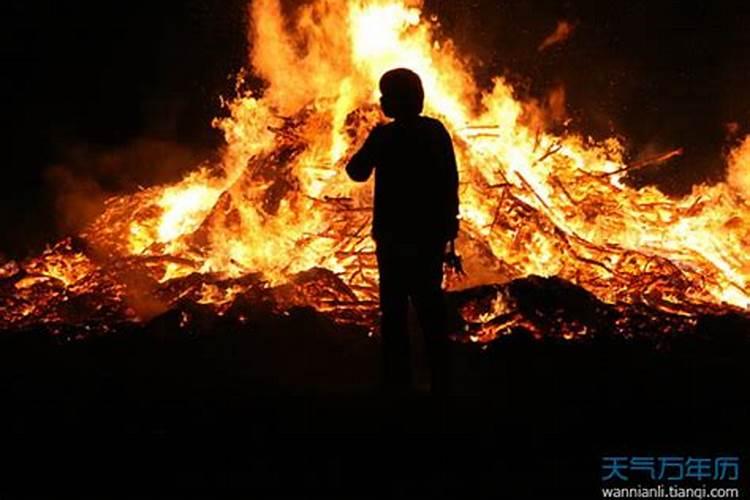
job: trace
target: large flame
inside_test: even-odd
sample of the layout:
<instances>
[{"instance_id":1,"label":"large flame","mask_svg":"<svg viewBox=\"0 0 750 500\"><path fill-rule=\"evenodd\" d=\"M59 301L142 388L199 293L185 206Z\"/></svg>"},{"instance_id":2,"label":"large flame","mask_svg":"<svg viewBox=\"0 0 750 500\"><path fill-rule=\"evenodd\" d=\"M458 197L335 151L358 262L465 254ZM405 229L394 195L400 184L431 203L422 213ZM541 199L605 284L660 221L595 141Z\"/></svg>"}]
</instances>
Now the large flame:
<instances>
[{"instance_id":1,"label":"large flame","mask_svg":"<svg viewBox=\"0 0 750 500\"><path fill-rule=\"evenodd\" d=\"M107 209L82 237L91 249L83 253L69 248L64 267L53 250L27 264L37 279L55 279L56 286L71 294L98 271L101 262L142 262L156 282L165 284L197 274L214 280L199 287L200 301L222 305L243 291L233 279L260 272L269 286L283 284L305 270L324 268L338 276L357 300L373 300L377 282L369 230L371 186L351 183L342 171L346 161L374 124L383 119L377 106L377 80L388 69L407 66L422 76L426 97L425 113L443 119L455 142L460 168L461 234L458 246L465 259L469 278L449 283L454 287L504 281L533 274L559 277L578 284L608 303L645 303L667 311L688 314L716 307L749 308L750 250L748 211L750 141L733 154L730 182L712 186L698 185L689 196L673 200L654 188L631 189L621 182L629 167L624 164L621 145L614 139L598 142L570 133L558 137L544 130L545 117L537 104L521 102L505 79L496 77L490 89L480 90L451 42L436 40L434 22L424 18L420 3L395 0L319 0L297 10L292 19L285 19L278 0L257 0L252 3L251 60L253 71L268 83L263 92L245 93L228 102L229 117L215 121L227 140L219 165L204 165L174 185L154 187L109 201ZM12 321L41 314L41 305L21 297ZM137 319L144 309L130 300L128 314ZM16 282L19 293L33 282ZM123 287L142 291L130 281ZM312 297L312 305L324 307Z\"/></svg>"}]
</instances>

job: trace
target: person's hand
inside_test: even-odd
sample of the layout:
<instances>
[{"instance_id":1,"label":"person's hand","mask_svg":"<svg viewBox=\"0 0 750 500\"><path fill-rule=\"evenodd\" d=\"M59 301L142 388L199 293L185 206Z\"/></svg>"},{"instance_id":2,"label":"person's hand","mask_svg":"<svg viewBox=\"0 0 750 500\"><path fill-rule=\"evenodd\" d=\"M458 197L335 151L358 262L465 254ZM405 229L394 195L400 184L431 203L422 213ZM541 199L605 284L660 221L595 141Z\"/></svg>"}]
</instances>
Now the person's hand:
<instances>
[{"instance_id":1,"label":"person's hand","mask_svg":"<svg viewBox=\"0 0 750 500\"><path fill-rule=\"evenodd\" d=\"M463 269L462 260L460 256L456 253L455 248L454 240L451 240L447 243L444 257L444 261L448 269L457 275L461 277L467 276Z\"/></svg>"}]
</instances>

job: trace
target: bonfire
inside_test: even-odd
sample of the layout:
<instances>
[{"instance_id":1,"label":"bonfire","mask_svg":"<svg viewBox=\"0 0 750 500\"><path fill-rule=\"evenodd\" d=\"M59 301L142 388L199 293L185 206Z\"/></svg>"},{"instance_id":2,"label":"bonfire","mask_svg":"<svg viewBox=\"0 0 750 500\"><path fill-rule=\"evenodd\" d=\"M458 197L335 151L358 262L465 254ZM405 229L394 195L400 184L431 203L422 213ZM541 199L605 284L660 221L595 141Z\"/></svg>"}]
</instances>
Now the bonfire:
<instances>
[{"instance_id":1,"label":"bonfire","mask_svg":"<svg viewBox=\"0 0 750 500\"><path fill-rule=\"evenodd\" d=\"M489 88L479 88L456 46L438 37L437 21L422 13L420 2L401 0L316 0L285 19L279 0L255 0L251 6L251 72L266 81L263 88L248 89L240 73L235 97L222 101L228 113L213 124L224 132L225 145L215 161L199 165L180 181L110 198L103 213L81 233L58 242L39 255L0 266L0 329L9 330L71 326L87 332L105 332L121 324L139 324L183 304L202 304L221 316L240 301L250 308L265 302L281 313L293 307L311 307L335 320L377 328L377 272L370 235L372 184L358 185L347 179L343 166L373 126L384 119L378 106L377 80L388 69L406 66L421 75L426 93L425 113L443 120L454 139L460 174L460 236L457 243L467 276L445 276L461 321L455 335L485 342L522 326L541 336L549 329L567 340L592 335L592 323L551 310L542 323L518 301L531 286L577 296L608 320L611 329L627 336L642 315L659 319L661 333L690 329L702 314L746 313L750 307L750 206L750 138L729 156L728 182L695 186L690 195L673 199L653 187L632 188L624 182L629 171L643 165L626 163L624 146L617 139L594 140L574 132L575 125L564 117L564 92L558 91L547 100L522 100L505 78L497 76ZM648 163L669 161L679 150L650 159Z\"/></svg>"}]
</instances>

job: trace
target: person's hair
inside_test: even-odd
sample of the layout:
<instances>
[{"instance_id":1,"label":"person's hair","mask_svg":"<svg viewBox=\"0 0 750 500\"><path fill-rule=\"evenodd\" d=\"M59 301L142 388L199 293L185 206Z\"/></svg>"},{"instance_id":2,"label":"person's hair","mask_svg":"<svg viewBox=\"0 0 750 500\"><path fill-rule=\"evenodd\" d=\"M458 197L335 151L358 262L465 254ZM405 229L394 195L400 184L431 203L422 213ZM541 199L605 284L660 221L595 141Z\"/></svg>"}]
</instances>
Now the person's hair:
<instances>
[{"instance_id":1,"label":"person's hair","mask_svg":"<svg viewBox=\"0 0 750 500\"><path fill-rule=\"evenodd\" d=\"M420 77L414 72L405 68L398 68L386 72L381 78L379 84L381 95L381 106L386 116L393 118L397 118L420 115L423 109L424 93Z\"/></svg>"}]
</instances>

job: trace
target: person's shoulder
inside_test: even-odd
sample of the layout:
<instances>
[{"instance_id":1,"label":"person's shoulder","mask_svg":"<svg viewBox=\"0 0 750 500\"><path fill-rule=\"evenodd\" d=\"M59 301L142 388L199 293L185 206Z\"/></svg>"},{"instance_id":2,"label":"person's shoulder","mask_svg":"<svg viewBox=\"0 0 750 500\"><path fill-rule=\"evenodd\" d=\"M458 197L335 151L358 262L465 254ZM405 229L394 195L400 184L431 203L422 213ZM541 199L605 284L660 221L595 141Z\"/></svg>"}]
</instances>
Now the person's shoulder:
<instances>
[{"instance_id":1,"label":"person's shoulder","mask_svg":"<svg viewBox=\"0 0 750 500\"><path fill-rule=\"evenodd\" d=\"M377 138L383 137L388 135L391 131L393 127L391 123L379 123L371 129L370 136Z\"/></svg>"},{"instance_id":2,"label":"person's shoulder","mask_svg":"<svg viewBox=\"0 0 750 500\"><path fill-rule=\"evenodd\" d=\"M441 121L436 118L428 116L421 116L420 118L424 126L428 127L434 130L441 131L447 131L446 127Z\"/></svg>"},{"instance_id":3,"label":"person's shoulder","mask_svg":"<svg viewBox=\"0 0 750 500\"><path fill-rule=\"evenodd\" d=\"M439 120L435 118L427 116L421 116L423 126L427 128L432 133L438 135L444 135L449 136L447 129L443 123Z\"/></svg>"},{"instance_id":4,"label":"person's shoulder","mask_svg":"<svg viewBox=\"0 0 750 500\"><path fill-rule=\"evenodd\" d=\"M422 115L421 114L420 119L424 124L435 127L441 127L445 128L442 122L436 118L429 116Z\"/></svg>"},{"instance_id":5,"label":"person's shoulder","mask_svg":"<svg viewBox=\"0 0 750 500\"><path fill-rule=\"evenodd\" d=\"M383 123L379 123L372 128L369 133L367 138L367 142L374 145L382 143L388 135L387 124Z\"/></svg>"}]
</instances>

